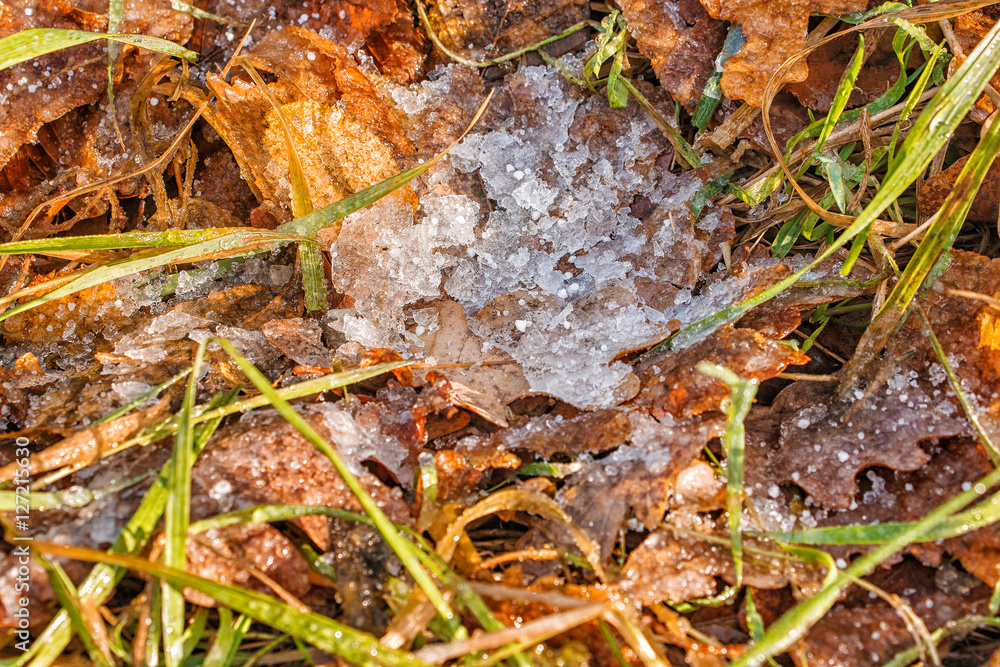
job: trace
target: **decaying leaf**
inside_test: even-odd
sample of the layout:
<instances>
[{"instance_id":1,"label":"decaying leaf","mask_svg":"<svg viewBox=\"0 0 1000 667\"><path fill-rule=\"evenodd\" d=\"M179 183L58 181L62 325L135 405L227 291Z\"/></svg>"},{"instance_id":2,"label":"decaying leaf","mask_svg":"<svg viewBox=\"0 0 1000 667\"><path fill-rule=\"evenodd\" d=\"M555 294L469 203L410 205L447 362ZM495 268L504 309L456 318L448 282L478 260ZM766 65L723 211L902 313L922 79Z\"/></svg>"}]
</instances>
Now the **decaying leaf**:
<instances>
[{"instance_id":1,"label":"decaying leaf","mask_svg":"<svg viewBox=\"0 0 1000 667\"><path fill-rule=\"evenodd\" d=\"M428 363L442 365L436 371L448 378L454 391L456 405L467 409L500 426L507 426L506 405L514 399L530 393L531 389L516 362L501 349L488 350L483 340L471 331L461 307L453 301L444 300L433 303L427 308L410 312L417 322L413 330L421 345L411 345L412 353L422 355ZM416 375L422 380L431 371L417 371Z\"/></svg>"},{"instance_id":2,"label":"decaying leaf","mask_svg":"<svg viewBox=\"0 0 1000 667\"><path fill-rule=\"evenodd\" d=\"M808 363L809 357L790 345L768 339L753 330L724 328L705 340L677 353L666 351L644 356L635 369L644 387L634 404L658 418L668 414L680 418L718 410L724 400L728 399L730 391L726 383L697 371L698 362L706 361L724 366L743 377L765 380L781 372L790 364Z\"/></svg>"},{"instance_id":3,"label":"decaying leaf","mask_svg":"<svg viewBox=\"0 0 1000 667\"><path fill-rule=\"evenodd\" d=\"M288 538L268 524L252 524L213 529L197 535L189 535L186 541L187 571L221 583L275 595L274 582L283 592L295 597L303 596L310 589L309 566ZM214 599L188 588L184 594L189 602L210 607L216 606Z\"/></svg>"},{"instance_id":4,"label":"decaying leaf","mask_svg":"<svg viewBox=\"0 0 1000 667\"><path fill-rule=\"evenodd\" d=\"M964 13L955 18L953 31L957 41L957 45L962 51L949 64L949 70L953 71L964 62L965 58L976 46L1000 17L1000 9L995 5L990 5ZM988 96L984 94L970 113L970 117L982 124L995 110L995 106ZM1000 73L995 73L990 80L991 85L996 89L1000 89Z\"/></svg>"},{"instance_id":5,"label":"decaying leaf","mask_svg":"<svg viewBox=\"0 0 1000 667\"><path fill-rule=\"evenodd\" d=\"M295 26L269 32L245 57L255 67L278 75L278 82L269 85L280 104L280 111L293 128L293 139L315 209L324 206L400 172L396 156L411 150L410 144L372 86L345 49L313 33ZM289 177L289 155L285 132L278 113L252 81L236 77L228 84L217 76L209 75L208 86L217 98L215 111L205 115L230 147L248 183L277 218L286 219L290 214L291 189Z\"/></svg>"},{"instance_id":6,"label":"decaying leaf","mask_svg":"<svg viewBox=\"0 0 1000 667\"><path fill-rule=\"evenodd\" d=\"M697 102L714 68L714 61L722 48L726 33L725 22L710 17L699 3L688 0L621 0L619 3L631 34L635 37L639 50L649 58L660 83L676 100L689 107Z\"/></svg>"},{"instance_id":7,"label":"decaying leaf","mask_svg":"<svg viewBox=\"0 0 1000 667\"><path fill-rule=\"evenodd\" d=\"M847 406L831 402L833 388L820 383L795 383L781 392L768 412L760 411L748 421L747 481L761 489L787 482L799 485L824 507L843 509L849 506L857 490L855 475L868 466L882 466L898 470L914 470L926 464L929 457L919 443L972 433L970 425L916 317L912 317L892 340L880 366L868 374L868 385ZM955 251L951 267L919 301L926 314L987 433L997 434L998 414L994 396L1000 384L1000 359L996 342L996 312L981 301L953 295L950 290L958 289L994 295L1000 288L1000 264L971 253ZM978 334L968 335L970 323L979 328Z\"/></svg>"},{"instance_id":8,"label":"decaying leaf","mask_svg":"<svg viewBox=\"0 0 1000 667\"><path fill-rule=\"evenodd\" d=\"M912 562L906 562L891 570L872 575L868 580L896 599L896 608L865 590L856 587L844 601L837 604L803 639L801 652L791 652L797 666L824 664L851 667L872 667L885 664L899 652L914 645L914 627L899 611L904 607L922 621L930 633L949 622L971 615L985 613L991 590L973 580L969 585L948 585L942 580L941 573Z\"/></svg>"},{"instance_id":9,"label":"decaying leaf","mask_svg":"<svg viewBox=\"0 0 1000 667\"><path fill-rule=\"evenodd\" d=\"M807 58L809 73L804 81L787 85L785 89L792 94L807 108L824 113L829 111L841 79L858 46L858 38L856 33L824 44L812 51ZM883 33L861 69L847 104L848 108L867 104L882 95L894 84L900 73L899 62L893 50L890 36ZM872 36L866 37L866 44L871 44Z\"/></svg>"},{"instance_id":10,"label":"decaying leaf","mask_svg":"<svg viewBox=\"0 0 1000 667\"><path fill-rule=\"evenodd\" d=\"M863 0L809 0L805 3L794 0L703 0L702 4L713 18L736 22L742 26L747 42L741 50L727 61L721 81L723 91L730 99L746 101L756 108L762 105L764 89L771 77L785 60L805 47L810 15L816 13L837 15L865 10L867 3ZM786 74L785 81L796 82L805 80L808 75L808 65L803 57Z\"/></svg>"},{"instance_id":11,"label":"decaying leaf","mask_svg":"<svg viewBox=\"0 0 1000 667\"><path fill-rule=\"evenodd\" d=\"M967 216L967 220L995 225L1000 217L1000 163L994 162L980 185ZM922 215L929 216L937 211L953 188L960 172L968 160L968 157L962 157L942 172L924 181L918 193L918 204Z\"/></svg>"},{"instance_id":12,"label":"decaying leaf","mask_svg":"<svg viewBox=\"0 0 1000 667\"><path fill-rule=\"evenodd\" d=\"M360 507L327 458L276 413L251 415L218 434L212 446L199 459L192 472L192 519L198 519L259 504L298 504L337 507L359 511ZM389 517L400 523L409 523L410 509L396 490L390 489L359 465L374 451L374 445L367 434L345 410L331 404L318 404L304 412L319 433L338 448L344 458L351 462L363 486L377 501ZM315 543L325 550L331 544L330 519L320 516L307 516L297 520Z\"/></svg>"},{"instance_id":13,"label":"decaying leaf","mask_svg":"<svg viewBox=\"0 0 1000 667\"><path fill-rule=\"evenodd\" d=\"M32 474L45 472L69 465L90 463L114 450L144 427L158 421L167 413L170 403L170 397L164 397L154 406L142 411L135 411L104 423L98 424L79 432L43 451L29 456L29 463ZM15 478L23 468L16 461L0 469L0 482L7 482Z\"/></svg>"}]
</instances>

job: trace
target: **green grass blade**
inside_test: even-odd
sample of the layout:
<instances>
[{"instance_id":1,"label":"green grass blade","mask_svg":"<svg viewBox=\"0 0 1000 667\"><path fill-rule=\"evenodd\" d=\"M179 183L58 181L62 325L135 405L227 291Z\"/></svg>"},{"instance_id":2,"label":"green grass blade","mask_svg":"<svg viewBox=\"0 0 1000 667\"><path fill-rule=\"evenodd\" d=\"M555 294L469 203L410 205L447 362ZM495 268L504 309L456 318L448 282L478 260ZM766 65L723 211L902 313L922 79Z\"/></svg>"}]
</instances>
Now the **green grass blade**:
<instances>
[{"instance_id":1,"label":"green grass blade","mask_svg":"<svg viewBox=\"0 0 1000 667\"><path fill-rule=\"evenodd\" d=\"M753 296L683 328L668 340L652 349L678 349L697 342L723 324L732 321L751 309L778 295L836 252L870 224L916 180L967 113L977 99L1000 62L1000 21L991 29L954 75L943 85L918 118L900 149L897 159L874 196L864 210L846 230L820 253L813 262L770 287Z\"/></svg>"},{"instance_id":2,"label":"green grass blade","mask_svg":"<svg viewBox=\"0 0 1000 667\"><path fill-rule=\"evenodd\" d=\"M677 129L673 127L659 111L628 79L622 77L621 82L651 118L659 130L663 133L674 148L677 154L689 167L694 168L701 166L702 162L701 156L686 140Z\"/></svg>"},{"instance_id":3,"label":"green grass blade","mask_svg":"<svg viewBox=\"0 0 1000 667\"><path fill-rule=\"evenodd\" d=\"M737 590L742 586L742 545L740 525L742 515L745 439L744 419L752 406L759 382L755 379L745 380L727 368L718 365L703 362L698 365L698 371L725 382L730 387L730 398L726 406L727 422L723 438L723 444L726 455L727 483L726 495L728 520L736 581L734 585Z\"/></svg>"},{"instance_id":4,"label":"green grass blade","mask_svg":"<svg viewBox=\"0 0 1000 667\"><path fill-rule=\"evenodd\" d=\"M37 28L18 32L0 39L0 70L55 51L104 39L136 46L193 62L197 60L198 54L170 41L150 36L133 34L112 34L49 28Z\"/></svg>"},{"instance_id":5,"label":"green grass blade","mask_svg":"<svg viewBox=\"0 0 1000 667\"><path fill-rule=\"evenodd\" d=\"M214 21L220 23L235 25L235 21L206 11L193 6L180 0L170 0L171 8L177 11L188 14L197 19L204 19Z\"/></svg>"},{"instance_id":6,"label":"green grass blade","mask_svg":"<svg viewBox=\"0 0 1000 667\"><path fill-rule=\"evenodd\" d=\"M108 81L107 90L109 115L114 116L114 96L113 92L114 76L114 72L120 48L118 43L111 39L108 44L107 53L108 62L107 67ZM114 34L118 32L124 15L124 0L109 0L107 33Z\"/></svg>"},{"instance_id":7,"label":"green grass blade","mask_svg":"<svg viewBox=\"0 0 1000 667\"><path fill-rule=\"evenodd\" d=\"M459 619L450 608L431 578L420 564L414 545L402 537L397 528L381 510L340 457L336 449L326 442L294 408L280 397L260 371L248 361L225 339L216 340L233 359L258 390L265 396L276 410L320 451L328 457L340 476L356 497L367 515L372 519L383 538L408 570L441 617L449 626L454 638L464 637L465 633Z\"/></svg>"},{"instance_id":8,"label":"green grass blade","mask_svg":"<svg viewBox=\"0 0 1000 667\"><path fill-rule=\"evenodd\" d=\"M208 607L199 607L192 621L184 631L183 642L183 654L185 660L193 654L205 633L209 612Z\"/></svg>"},{"instance_id":9,"label":"green grass blade","mask_svg":"<svg viewBox=\"0 0 1000 667\"><path fill-rule=\"evenodd\" d=\"M953 244L964 222L976 193L1000 149L1000 123L993 123L963 167L954 186L924 236L910 261L880 310L864 333L855 353L845 367L837 394L843 396L851 392L866 375L869 363L881 350L903 321L916 294L934 277L935 267ZM914 127L907 142L913 137ZM906 146L904 142L901 157ZM994 30L1000 27L999 21Z\"/></svg>"},{"instance_id":10,"label":"green grass blade","mask_svg":"<svg viewBox=\"0 0 1000 667\"><path fill-rule=\"evenodd\" d=\"M94 422L94 424L106 423L126 414L146 402L185 377L191 372L191 367L175 375L171 378L155 386L145 393L102 418Z\"/></svg>"},{"instance_id":11,"label":"green grass blade","mask_svg":"<svg viewBox=\"0 0 1000 667\"><path fill-rule=\"evenodd\" d=\"M203 341L197 349L191 375L178 419L179 425L176 435L172 463L172 472L165 511L165 540L163 559L165 565L180 570L184 569L186 561L185 551L187 530L190 522L191 470L194 463L194 446L195 430L191 415L195 401L201 366L204 360L207 342ZM185 603L182 590L168 586L163 589L162 603L165 663L167 667L179 667L184 658Z\"/></svg>"},{"instance_id":12,"label":"green grass blade","mask_svg":"<svg viewBox=\"0 0 1000 667\"><path fill-rule=\"evenodd\" d=\"M160 232L135 231L117 234L70 237L56 237L0 244L0 255L9 255L36 253L142 248L163 248L177 246L187 246L246 232L246 228L218 228L195 230L171 230Z\"/></svg>"},{"instance_id":13,"label":"green grass blade","mask_svg":"<svg viewBox=\"0 0 1000 667\"><path fill-rule=\"evenodd\" d=\"M922 309L918 307L917 312L920 319L922 328L930 343L949 380L949 382L974 430L977 434L981 443L995 465L1000 465L1000 451L980 422L978 410L969 399L950 363L945 352Z\"/></svg>"},{"instance_id":14,"label":"green grass blade","mask_svg":"<svg viewBox=\"0 0 1000 667\"><path fill-rule=\"evenodd\" d=\"M223 584L137 557L105 553L92 550L37 542L34 547L40 552L76 560L83 560L141 572L160 578L176 588L189 587L213 598L222 605L251 617L288 635L299 638L322 650L341 657L354 664L387 667L428 667L411 654L382 647L376 637L337 622L321 614L302 612L275 598L262 593Z\"/></svg>"},{"instance_id":15,"label":"green grass blade","mask_svg":"<svg viewBox=\"0 0 1000 667\"><path fill-rule=\"evenodd\" d=\"M114 667L113 663L98 647L83 616L75 588L66 572L58 562L36 555L37 562L45 569L49 576L50 583L59 601L61 609L67 612L73 629L82 642L92 662L99 667Z\"/></svg>"},{"instance_id":16,"label":"green grass blade","mask_svg":"<svg viewBox=\"0 0 1000 667\"><path fill-rule=\"evenodd\" d=\"M862 64L865 48L863 35L859 35L859 44L851 61L843 76L836 92L829 112L821 127L817 141L817 145L813 154L819 154L839 120L854 89L854 86Z\"/></svg>"},{"instance_id":17,"label":"green grass blade","mask_svg":"<svg viewBox=\"0 0 1000 667\"><path fill-rule=\"evenodd\" d=\"M231 610L226 607L220 607L218 611L219 615L219 626L216 637L204 659L201 667L227 667L233 664L233 660L243 638L250 627L252 620L249 616L241 615L233 623Z\"/></svg>"},{"instance_id":18,"label":"green grass blade","mask_svg":"<svg viewBox=\"0 0 1000 667\"><path fill-rule=\"evenodd\" d=\"M84 271L75 279L41 296L9 309L0 315L0 321L20 313L99 284L144 271L172 264L180 263L215 254L234 255L264 246L276 246L296 239L288 235L265 231L241 231L173 250L140 254L139 258L129 258L113 262Z\"/></svg>"},{"instance_id":19,"label":"green grass blade","mask_svg":"<svg viewBox=\"0 0 1000 667\"><path fill-rule=\"evenodd\" d=\"M302 276L306 310L312 312L327 309L327 288L323 256L319 245L311 242L303 242L298 245L298 254Z\"/></svg>"},{"instance_id":20,"label":"green grass blade","mask_svg":"<svg viewBox=\"0 0 1000 667\"><path fill-rule=\"evenodd\" d=\"M144 547L155 530L166 508L169 481L172 474L172 462L168 462L154 481L135 513L127 523L108 553L127 554L137 553ZM21 656L17 663L18 667L30 663L32 667L48 667L56 661L65 649L72 637L72 630L67 613L60 611L37 639L28 654ZM97 604L105 603L125 573L124 569L105 564L99 564L93 568L79 588L79 595L92 597ZM197 452L202 449L221 422L222 415L203 420L197 433L196 442ZM231 403L235 397L237 388L212 400L216 404Z\"/></svg>"}]
</instances>

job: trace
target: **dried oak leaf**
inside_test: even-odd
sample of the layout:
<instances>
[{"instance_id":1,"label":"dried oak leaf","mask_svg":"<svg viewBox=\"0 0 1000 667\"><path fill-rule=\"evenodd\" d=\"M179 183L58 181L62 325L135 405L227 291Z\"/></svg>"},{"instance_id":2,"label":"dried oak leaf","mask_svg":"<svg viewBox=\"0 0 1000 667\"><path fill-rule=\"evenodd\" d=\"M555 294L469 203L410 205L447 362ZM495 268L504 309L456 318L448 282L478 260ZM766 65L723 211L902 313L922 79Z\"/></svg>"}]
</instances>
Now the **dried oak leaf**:
<instances>
[{"instance_id":1,"label":"dried oak leaf","mask_svg":"<svg viewBox=\"0 0 1000 667\"><path fill-rule=\"evenodd\" d=\"M315 208L324 206L398 173L397 155L411 152L413 148L367 78L358 70L352 57L342 47L297 26L270 32L247 56L248 62L279 77L270 87L286 120L293 126L293 139ZM252 81L236 78L229 83L210 73L206 81L217 100L215 109L205 115L229 146L249 185L279 220L290 216L291 187L288 176L289 158L285 132L275 109Z\"/></svg>"},{"instance_id":2,"label":"dried oak leaf","mask_svg":"<svg viewBox=\"0 0 1000 667\"><path fill-rule=\"evenodd\" d=\"M431 0L428 4L428 15L432 29L449 49L463 54L471 51L485 55L501 55L536 43L561 32L574 24L589 19L589 7L584 0Z\"/></svg>"},{"instance_id":3,"label":"dried oak leaf","mask_svg":"<svg viewBox=\"0 0 1000 667\"><path fill-rule=\"evenodd\" d=\"M295 597L303 596L311 588L308 564L289 539L269 524L251 524L209 530L201 534L189 536L186 541L187 571L223 584L275 595L274 589L253 573L263 575ZM216 607L216 601L206 594L185 587L185 598L192 603L207 607Z\"/></svg>"},{"instance_id":4,"label":"dried oak leaf","mask_svg":"<svg viewBox=\"0 0 1000 667\"><path fill-rule=\"evenodd\" d=\"M730 393L728 386L723 382L699 372L696 366L703 361L723 366L743 377L764 381L781 372L789 365L808 363L809 357L790 345L771 340L752 330L724 327L704 340L677 352L667 350L645 355L635 369L642 385L642 391L632 404L658 418L668 414L680 418L718 410Z\"/></svg>"},{"instance_id":5,"label":"dried oak leaf","mask_svg":"<svg viewBox=\"0 0 1000 667\"><path fill-rule=\"evenodd\" d=\"M689 0L618 0L624 17L641 53L649 58L660 83L675 99L689 108L696 104L714 68L714 60L722 48L726 33L725 22L709 17L700 3Z\"/></svg>"},{"instance_id":6,"label":"dried oak leaf","mask_svg":"<svg viewBox=\"0 0 1000 667\"><path fill-rule=\"evenodd\" d=\"M882 466L898 470L914 470L926 464L929 457L919 443L970 434L966 417L916 317L911 317L892 339L880 362L865 375L867 386L856 388L853 402L839 405L832 400L833 388L817 383L795 383L781 392L769 410L761 410L748 418L747 483L764 488L790 481L800 486L825 508L845 509L857 492L856 473L869 466ZM956 251L948 272L918 300L963 386L967 396L977 407L979 422L994 439L1000 432L1000 408L994 399L1000 385L1000 343L997 338L997 313L981 301L953 295L950 291L957 289L993 295L1000 291L1000 263L969 252Z\"/></svg>"},{"instance_id":7,"label":"dried oak leaf","mask_svg":"<svg viewBox=\"0 0 1000 667\"><path fill-rule=\"evenodd\" d=\"M968 160L968 155L961 158L940 173L925 180L918 192L918 204L921 215L930 216L938 210L952 190L962 169ZM968 221L982 222L994 225L1000 217L1000 163L994 162L980 184L967 216Z\"/></svg>"},{"instance_id":8,"label":"dried oak leaf","mask_svg":"<svg viewBox=\"0 0 1000 667\"><path fill-rule=\"evenodd\" d=\"M796 666L834 665L841 667L874 667L885 664L899 652L912 646L914 642L912 631L898 611L887 602L858 587L854 587L846 599L836 604L809 632L801 641L801 651L790 651ZM954 586L943 579L941 574L912 561L906 561L891 570L875 572L865 579L896 597L923 621L928 631L933 632L947 623L964 617L983 613L988 607L990 589L974 580L965 585Z\"/></svg>"},{"instance_id":9,"label":"dried oak leaf","mask_svg":"<svg viewBox=\"0 0 1000 667\"><path fill-rule=\"evenodd\" d=\"M309 366L328 368L332 366L334 355L322 342L322 328L316 321L299 318L287 318L289 319L272 320L263 324L261 331L267 340L289 358L298 364Z\"/></svg>"},{"instance_id":10,"label":"dried oak leaf","mask_svg":"<svg viewBox=\"0 0 1000 667\"><path fill-rule=\"evenodd\" d=\"M731 99L745 100L753 107L762 107L764 89L771 77L785 60L805 47L810 15L816 13L836 15L865 10L867 4L866 0L739 0L702 0L702 4L713 18L736 22L741 25L747 41L741 51L729 58L724 69L721 83L724 94ZM785 82L797 82L805 80L808 75L808 67L805 59L799 59L786 75Z\"/></svg>"},{"instance_id":11,"label":"dried oak leaf","mask_svg":"<svg viewBox=\"0 0 1000 667\"><path fill-rule=\"evenodd\" d=\"M282 418L275 414L252 413L216 435L212 444L198 460L192 471L192 519L198 519L259 504L293 504L316 505L360 511L360 506L329 460ZM397 490L390 489L360 465L360 459L366 455L367 435L347 412L332 404L317 404L301 411L325 440L334 445L352 466L362 485L394 522L410 523L410 509ZM307 516L297 520L313 541L322 548L327 548L331 541L329 519L321 516Z\"/></svg>"},{"instance_id":12,"label":"dried oak leaf","mask_svg":"<svg viewBox=\"0 0 1000 667\"><path fill-rule=\"evenodd\" d=\"M510 401L532 392L519 366L505 351L494 348L489 351L483 340L470 329L461 306L449 299L435 302L422 311L421 319L426 325L416 325L411 330L422 345L411 344L411 351L443 366L456 366L414 371L416 376L422 382L430 372L438 372L448 378L454 391L455 405L465 408L500 426L507 426L506 407ZM417 333L417 327L423 330Z\"/></svg>"}]
</instances>

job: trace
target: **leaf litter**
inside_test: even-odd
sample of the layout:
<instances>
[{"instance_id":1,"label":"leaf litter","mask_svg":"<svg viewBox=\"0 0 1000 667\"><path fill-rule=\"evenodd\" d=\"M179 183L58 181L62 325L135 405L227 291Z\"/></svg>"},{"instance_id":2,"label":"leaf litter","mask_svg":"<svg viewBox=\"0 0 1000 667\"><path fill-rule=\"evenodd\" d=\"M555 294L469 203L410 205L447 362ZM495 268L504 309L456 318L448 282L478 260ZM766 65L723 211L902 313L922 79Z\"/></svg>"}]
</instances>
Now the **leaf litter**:
<instances>
[{"instance_id":1,"label":"leaf litter","mask_svg":"<svg viewBox=\"0 0 1000 667\"><path fill-rule=\"evenodd\" d=\"M528 663L510 642L524 642L536 664L721 664L768 645L768 630L828 591L837 574L951 498L984 485L997 428L995 180L988 176L956 241L927 281L908 318L850 388L835 382L858 337L836 335L877 311L919 235L896 242L885 229L917 229L952 191L995 102L986 94L925 177L886 214L900 225L866 233L867 243L813 265L839 221L807 218L801 202L778 182L757 198L741 186L770 166L774 149L756 112L775 71L791 84L772 101L779 146L847 94L837 156L799 151L798 179L817 199L847 189L856 215L878 189L896 141L856 122L884 113L902 69L911 88L939 33L883 22L866 33L866 62L849 92L839 82L855 48L850 38L825 43L806 58L785 61L835 27L861 21L858 4L621 2L615 7L568 3L427 2L368 3L206 3L220 23L174 3L127 3L119 29L187 44L203 57L190 67L129 46L112 65L114 110L109 106L104 42L56 52L0 72L9 104L0 124L3 240L37 239L39 254L9 257L0 271L6 291L55 284L72 269L128 259L128 251L66 246L56 235L252 227L267 233L305 213L337 205L458 143L428 172L303 240L298 257L277 242L249 253L227 247L194 263L143 271L4 317L0 412L9 438L28 437L33 491L46 499L25 525L6 513L5 524L47 549L57 544L161 558L158 497L176 433L198 433L185 513L212 526L182 535L186 554L188 610L218 606L217 616L192 611L189 636L228 624L230 605L268 623L345 658L357 649L309 633L333 618L390 647L424 648L404 659L376 648L372 664L451 655L444 641ZM882 664L898 654L937 659L935 644L975 627L996 627L989 602L1000 550L988 505L964 528L945 526L906 543L831 608L788 653L795 664ZM156 633L139 626L162 613L154 589L132 574L98 594L83 562L61 559L81 604L108 604L91 624L118 655L160 655ZM27 601L0 593L0 626L15 630L18 608L30 609L38 665L74 650L61 589L33 562ZM5 5L3 35L31 27L105 30L100 8ZM990 30L993 9L948 9L957 18L942 31L956 57L929 84L940 86ZM733 435L729 384L698 370L709 362L762 386L746 417L745 460L719 445ZM177 412L199 343L224 337L266 377L265 383L228 351L210 342L189 413ZM0 592L24 580L11 540L2 549ZM11 449L0 449L0 478L20 486L24 467ZM292 397L305 425L292 426L266 385ZM331 286L318 311L301 288L318 275ZM726 504L735 497L744 508L736 543ZM587 77L595 39L614 51ZM798 283L763 303L758 297L808 267ZM750 301L757 306L722 323L717 316ZM915 40L907 61L889 35ZM701 164L683 165L689 141L700 149ZM416 539L393 542L382 519ZM321 248L320 261L307 267L305 243ZM163 604L164 628L185 627ZM231 69L219 72L237 44L244 47ZM260 25L242 42L242 25L260 16ZM316 447L329 442L345 469ZM259 638L292 648L269 628ZM480 122L461 134L491 93ZM796 228L782 253L767 250ZM131 175L165 154L157 170ZM599 20L619 8L625 23ZM186 641L193 658L208 644ZM162 235L162 249L186 242Z\"/></svg>"}]
</instances>

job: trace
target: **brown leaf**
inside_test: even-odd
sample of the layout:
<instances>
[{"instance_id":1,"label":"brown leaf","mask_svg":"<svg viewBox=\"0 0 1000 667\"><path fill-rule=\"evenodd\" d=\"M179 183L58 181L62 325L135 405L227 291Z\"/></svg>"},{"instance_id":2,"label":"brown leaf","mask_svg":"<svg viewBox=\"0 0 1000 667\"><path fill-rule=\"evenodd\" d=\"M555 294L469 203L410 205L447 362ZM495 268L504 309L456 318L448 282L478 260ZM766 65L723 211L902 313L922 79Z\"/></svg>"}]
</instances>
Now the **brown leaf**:
<instances>
[{"instance_id":1,"label":"brown leaf","mask_svg":"<svg viewBox=\"0 0 1000 667\"><path fill-rule=\"evenodd\" d=\"M967 216L967 220L995 225L1000 217L1000 162L995 161L981 182ZM942 172L925 180L918 192L918 204L920 212L923 216L933 215L941 206L952 190L962 169L968 160L968 155L958 160Z\"/></svg>"},{"instance_id":2,"label":"brown leaf","mask_svg":"<svg viewBox=\"0 0 1000 667\"><path fill-rule=\"evenodd\" d=\"M721 81L724 94L731 99L745 100L754 107L762 106L764 88L771 77L785 60L805 47L810 15L815 13L836 15L865 10L867 4L865 0L808 0L804 2L797 0L702 0L702 4L713 18L736 22L742 26L747 42L741 50L727 61ZM804 81L808 75L808 66L804 58L797 61L787 73L784 80L788 82Z\"/></svg>"},{"instance_id":3,"label":"brown leaf","mask_svg":"<svg viewBox=\"0 0 1000 667\"><path fill-rule=\"evenodd\" d=\"M960 56L955 57L949 64L949 73L962 64L965 59L1000 18L1000 10L995 4L984 7L967 12L955 17L953 31L958 45L964 53ZM982 123L995 111L995 106L986 94L980 97L969 116L977 122ZM995 73L990 80L991 85L996 89L1000 89L1000 73Z\"/></svg>"},{"instance_id":4,"label":"brown leaf","mask_svg":"<svg viewBox=\"0 0 1000 667\"><path fill-rule=\"evenodd\" d=\"M299 598L311 589L308 564L288 538L269 524L249 524L213 529L197 535L189 535L186 541L187 571L222 584L261 592L276 596L274 589L254 575L254 572L264 575L290 594ZM216 607L215 599L187 587L183 592L188 602L208 607Z\"/></svg>"},{"instance_id":5,"label":"brown leaf","mask_svg":"<svg viewBox=\"0 0 1000 667\"><path fill-rule=\"evenodd\" d=\"M532 392L519 367L504 351L496 349L488 350L482 339L471 331L461 307L453 301L441 299L422 311L425 325L417 325L412 330L422 345L411 345L411 351L424 357L427 362L444 366L458 365L454 368L440 367L433 370L415 370L416 376L423 381L431 372L437 372L448 378L454 391L455 405L468 409L495 424L507 426L506 407L511 400Z\"/></svg>"},{"instance_id":6,"label":"brown leaf","mask_svg":"<svg viewBox=\"0 0 1000 667\"><path fill-rule=\"evenodd\" d=\"M826 43L811 52L807 58L809 74L805 81L786 85L785 90L791 93L807 108L825 113L829 111L841 79L857 48L858 42L857 33ZM874 50L866 60L857 78L846 108L851 108L867 104L885 93L897 81L900 71L899 62L892 48L891 37L883 33ZM872 37L866 34L866 48L870 45Z\"/></svg>"},{"instance_id":7,"label":"brown leaf","mask_svg":"<svg viewBox=\"0 0 1000 667\"><path fill-rule=\"evenodd\" d=\"M725 22L709 17L702 6L696 2L667 0L620 0L619 3L631 34L635 37L639 51L649 58L660 83L675 99L691 109L699 100L705 85L714 68L714 60L722 48L726 33Z\"/></svg>"},{"instance_id":8,"label":"brown leaf","mask_svg":"<svg viewBox=\"0 0 1000 667\"><path fill-rule=\"evenodd\" d=\"M846 667L872 667L885 664L897 653L914 645L914 638L906 622L888 602L872 596L868 591L855 587L846 599L834 606L801 642L802 651L790 651L798 667L809 665L836 665ZM981 584L960 591L943 586L939 573L908 560L890 571L877 572L866 579L891 594L899 597L899 602L910 608L932 632L949 622L968 616L982 613L987 608L990 590Z\"/></svg>"},{"instance_id":9,"label":"brown leaf","mask_svg":"<svg viewBox=\"0 0 1000 667\"><path fill-rule=\"evenodd\" d=\"M421 32L416 28L415 19L404 0L397 0L397 13L394 21L389 25L378 32L370 35L366 43L367 48L383 73L388 75L398 82L404 84L414 82L423 71L423 66L426 59L426 49L427 43Z\"/></svg>"},{"instance_id":10,"label":"brown leaf","mask_svg":"<svg viewBox=\"0 0 1000 667\"><path fill-rule=\"evenodd\" d=\"M295 130L293 138L315 209L320 208L400 172L395 155L413 150L394 117L385 107L374 88L345 49L313 33L295 26L269 32L246 56L252 66L278 75L278 81L269 86L280 104L282 114ZM288 151L285 132L275 109L252 81L236 78L228 84L215 75L208 75L207 84L217 99L215 112L205 115L232 150L249 184L280 220L289 217L291 196Z\"/></svg>"},{"instance_id":11,"label":"brown leaf","mask_svg":"<svg viewBox=\"0 0 1000 667\"><path fill-rule=\"evenodd\" d=\"M809 357L789 345L770 340L756 332L746 329L733 329L725 327L703 341L676 353L668 350L644 356L635 368L643 389L633 404L658 418L668 414L680 418L718 410L730 394L729 387L723 382L699 372L696 366L703 361L721 365L744 377L763 381L781 372L790 364L808 363Z\"/></svg>"},{"instance_id":12,"label":"brown leaf","mask_svg":"<svg viewBox=\"0 0 1000 667\"><path fill-rule=\"evenodd\" d=\"M428 13L432 29L449 49L465 54L471 51L496 56L511 52L538 42L561 32L576 23L590 18L587 3L582 0L431 0L428 4Z\"/></svg>"},{"instance_id":13,"label":"brown leaf","mask_svg":"<svg viewBox=\"0 0 1000 667\"><path fill-rule=\"evenodd\" d=\"M746 470L748 483L766 489L775 484L795 482L826 508L848 508L857 491L855 475L868 466L882 466L898 470L915 470L926 464L929 457L919 443L971 433L966 418L920 326L919 319L913 315L891 341L879 365L866 375L867 386L858 388L851 404L841 405L831 401L833 387L818 383L795 383L783 391L768 411L759 411L748 420L748 439ZM994 396L1000 386L1000 346L996 341L996 312L981 301L952 295L949 290L960 289L992 295L1000 289L1000 263L971 253L955 251L951 267L919 301L965 389L978 412L981 424L994 439L1000 431L1000 417ZM970 336L969 325L979 328Z\"/></svg>"},{"instance_id":14,"label":"brown leaf","mask_svg":"<svg viewBox=\"0 0 1000 667\"><path fill-rule=\"evenodd\" d=\"M260 504L294 504L317 505L360 511L360 506L326 457L280 416L256 413L216 435L213 446L201 456L192 471L192 520ZM361 468L359 458L365 455L366 435L348 414L334 405L320 404L304 411L304 415L326 440L337 447L353 467L363 486L392 520L398 523L410 523L410 510L397 490L391 490L370 473ZM313 541L325 549L330 543L329 518L311 515L297 520Z\"/></svg>"},{"instance_id":15,"label":"brown leaf","mask_svg":"<svg viewBox=\"0 0 1000 667\"><path fill-rule=\"evenodd\" d=\"M289 358L298 364L327 368L333 365L334 354L322 343L322 329L319 324L314 321L301 318L288 318L290 319L272 320L263 324L261 330L267 340Z\"/></svg>"}]
</instances>

